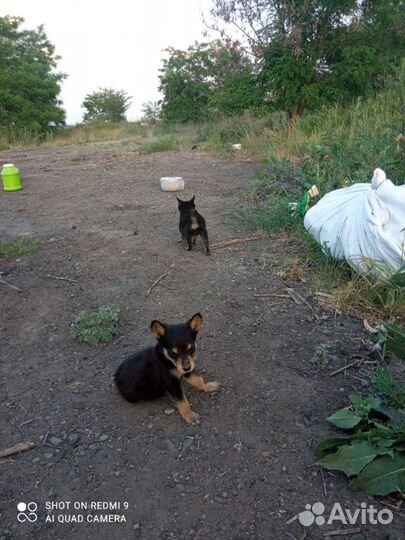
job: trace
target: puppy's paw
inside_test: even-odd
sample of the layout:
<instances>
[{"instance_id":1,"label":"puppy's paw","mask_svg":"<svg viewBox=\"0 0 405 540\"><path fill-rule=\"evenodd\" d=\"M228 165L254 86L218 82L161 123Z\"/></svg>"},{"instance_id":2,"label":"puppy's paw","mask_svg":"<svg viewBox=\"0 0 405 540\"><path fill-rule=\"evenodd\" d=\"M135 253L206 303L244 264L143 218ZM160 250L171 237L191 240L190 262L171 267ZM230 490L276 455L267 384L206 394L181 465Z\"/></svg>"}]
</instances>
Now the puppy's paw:
<instances>
[{"instance_id":1,"label":"puppy's paw","mask_svg":"<svg viewBox=\"0 0 405 540\"><path fill-rule=\"evenodd\" d=\"M183 416L184 420L190 425L198 425L200 422L200 415L197 413L190 410L187 414Z\"/></svg>"},{"instance_id":2,"label":"puppy's paw","mask_svg":"<svg viewBox=\"0 0 405 540\"><path fill-rule=\"evenodd\" d=\"M221 387L220 383L213 381L214 382L209 382L205 384L204 391L208 393L216 392L220 391Z\"/></svg>"}]
</instances>

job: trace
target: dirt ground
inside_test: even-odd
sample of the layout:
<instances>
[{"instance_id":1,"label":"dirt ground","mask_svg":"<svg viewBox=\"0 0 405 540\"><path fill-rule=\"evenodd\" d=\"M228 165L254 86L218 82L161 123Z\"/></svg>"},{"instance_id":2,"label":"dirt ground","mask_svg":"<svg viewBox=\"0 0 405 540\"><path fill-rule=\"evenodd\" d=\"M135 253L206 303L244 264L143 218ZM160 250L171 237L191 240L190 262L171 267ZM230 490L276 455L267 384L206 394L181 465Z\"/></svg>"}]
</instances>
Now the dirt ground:
<instances>
[{"instance_id":1,"label":"dirt ground","mask_svg":"<svg viewBox=\"0 0 405 540\"><path fill-rule=\"evenodd\" d=\"M117 145L102 145L1 152L0 162L14 162L23 173L24 191L0 194L0 238L6 242L24 236L45 241L38 252L0 263L3 280L23 290L19 293L0 284L1 377L0 382L0 450L28 440L37 447L0 462L0 540L18 539L55 540L117 539L170 540L272 540L322 538L326 531L346 527L337 523L304 530L297 520L286 522L317 500L330 509L335 501L354 511L362 500L381 509L385 502L349 492L345 476L320 471L313 451L317 443L334 432L324 418L346 403L349 392L365 390L368 382L338 374L332 378L329 373L344 365L361 348L362 320L338 315L316 303L307 281L284 282L271 269L262 265L263 256L284 259L294 254L295 246L286 239L262 241L214 251L211 257L204 256L201 243L189 254L179 241L176 195L159 191L159 176L182 175L186 182L185 198L195 192L197 207L206 218L211 243L252 234L235 216L243 203L246 184L261 164L237 159L227 160L191 152L139 155ZM204 324L199 340L198 364L203 375L224 385L220 393L206 396L185 388L193 408L203 416L200 426L187 426L177 413L167 414L172 404L169 397L152 403L132 405L124 401L111 383L114 370L129 353L154 342L148 326L154 317L167 322L184 321L197 311L203 312ZM80 311L109 303L117 304L121 307L120 334L111 343L96 348L71 339L68 327ZM405 519L396 513L392 525L360 525L338 539L396 540L404 537ZM17 521L17 503L37 503L37 521ZM310 361L318 344L329 344L329 365L323 369ZM120 502L117 510L73 509L74 503ZM123 523L89 523L93 515L116 514L126 516ZM267 293L285 294L286 285L292 287L301 297L256 296ZM170 273L146 298L145 292L161 274ZM52 279L48 275L69 278L76 282ZM48 509L51 502L60 504L59 509Z\"/></svg>"}]
</instances>

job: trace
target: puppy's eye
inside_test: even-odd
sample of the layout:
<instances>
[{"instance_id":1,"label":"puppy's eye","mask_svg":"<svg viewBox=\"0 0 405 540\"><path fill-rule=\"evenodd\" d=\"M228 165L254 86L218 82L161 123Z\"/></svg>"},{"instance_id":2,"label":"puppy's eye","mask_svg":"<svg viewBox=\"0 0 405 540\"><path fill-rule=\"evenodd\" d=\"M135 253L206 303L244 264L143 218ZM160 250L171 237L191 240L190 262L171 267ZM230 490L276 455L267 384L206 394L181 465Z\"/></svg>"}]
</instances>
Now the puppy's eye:
<instances>
[{"instance_id":1,"label":"puppy's eye","mask_svg":"<svg viewBox=\"0 0 405 540\"><path fill-rule=\"evenodd\" d=\"M187 351L191 353L194 353L195 349L194 345L190 344L187 347Z\"/></svg>"},{"instance_id":2,"label":"puppy's eye","mask_svg":"<svg viewBox=\"0 0 405 540\"><path fill-rule=\"evenodd\" d=\"M173 358L177 358L178 354L178 352L173 350L170 351L170 356Z\"/></svg>"}]
</instances>

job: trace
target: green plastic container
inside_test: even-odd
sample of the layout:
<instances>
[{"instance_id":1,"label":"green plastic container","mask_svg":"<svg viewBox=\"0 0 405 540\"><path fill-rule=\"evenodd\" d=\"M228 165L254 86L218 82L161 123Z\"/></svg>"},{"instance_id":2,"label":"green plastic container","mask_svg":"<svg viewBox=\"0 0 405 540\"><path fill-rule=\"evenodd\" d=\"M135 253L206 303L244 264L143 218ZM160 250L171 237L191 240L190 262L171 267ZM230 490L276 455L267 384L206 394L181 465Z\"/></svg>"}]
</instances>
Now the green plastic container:
<instances>
[{"instance_id":1,"label":"green plastic container","mask_svg":"<svg viewBox=\"0 0 405 540\"><path fill-rule=\"evenodd\" d=\"M3 190L7 192L13 192L18 191L23 189L19 169L12 164L5 164L1 172L1 176L3 181Z\"/></svg>"}]
</instances>

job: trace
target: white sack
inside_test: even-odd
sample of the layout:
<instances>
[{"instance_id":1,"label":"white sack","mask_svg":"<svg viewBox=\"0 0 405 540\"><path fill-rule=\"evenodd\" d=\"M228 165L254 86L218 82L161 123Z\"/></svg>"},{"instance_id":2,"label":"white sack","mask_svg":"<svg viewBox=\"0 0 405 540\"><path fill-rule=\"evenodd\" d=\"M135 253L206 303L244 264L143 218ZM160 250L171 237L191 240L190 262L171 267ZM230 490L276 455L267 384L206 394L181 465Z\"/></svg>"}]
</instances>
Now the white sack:
<instances>
[{"instance_id":1,"label":"white sack","mask_svg":"<svg viewBox=\"0 0 405 540\"><path fill-rule=\"evenodd\" d=\"M405 186L396 186L389 180L381 169L375 169L371 184L356 184L346 188L336 190L325 195L316 205L309 209L305 216L304 225L310 233L331 255L340 260L345 260L354 268L363 273L370 271L374 274L391 275L405 267L404 252L405 226Z\"/></svg>"}]
</instances>

